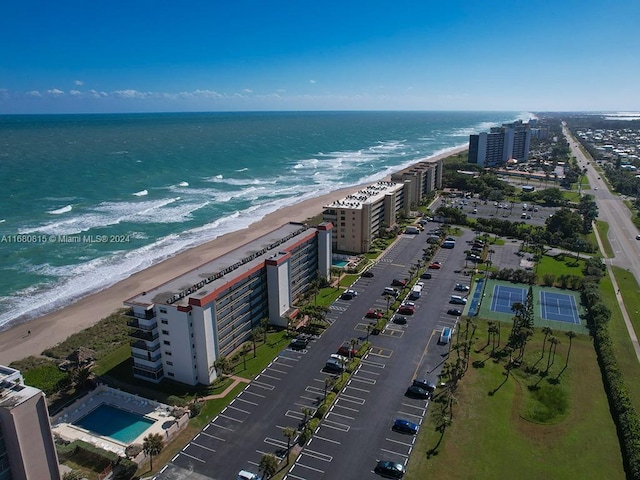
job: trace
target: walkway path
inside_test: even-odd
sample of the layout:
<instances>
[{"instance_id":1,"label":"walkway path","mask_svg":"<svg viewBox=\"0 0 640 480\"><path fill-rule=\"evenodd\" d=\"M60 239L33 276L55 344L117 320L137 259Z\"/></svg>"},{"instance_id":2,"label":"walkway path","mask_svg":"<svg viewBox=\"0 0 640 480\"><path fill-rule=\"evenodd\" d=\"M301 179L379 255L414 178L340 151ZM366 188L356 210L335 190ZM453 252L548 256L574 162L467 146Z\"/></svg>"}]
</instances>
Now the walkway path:
<instances>
[{"instance_id":1,"label":"walkway path","mask_svg":"<svg viewBox=\"0 0 640 480\"><path fill-rule=\"evenodd\" d=\"M241 383L250 383L252 380L241 377L235 376L229 376L233 381L224 391L218 394L215 394L199 398L199 400L205 400L203 401L209 400L223 398L227 396L235 387Z\"/></svg>"}]
</instances>

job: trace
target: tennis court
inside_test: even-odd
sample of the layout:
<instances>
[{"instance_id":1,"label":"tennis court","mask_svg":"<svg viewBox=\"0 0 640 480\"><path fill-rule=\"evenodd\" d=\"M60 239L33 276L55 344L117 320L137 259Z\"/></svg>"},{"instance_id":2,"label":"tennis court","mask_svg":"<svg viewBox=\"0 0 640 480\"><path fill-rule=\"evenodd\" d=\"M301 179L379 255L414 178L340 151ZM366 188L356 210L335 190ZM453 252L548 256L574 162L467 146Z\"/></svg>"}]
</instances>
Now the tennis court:
<instances>
[{"instance_id":1,"label":"tennis court","mask_svg":"<svg viewBox=\"0 0 640 480\"><path fill-rule=\"evenodd\" d=\"M537 328L546 326L559 330L572 330L578 333L588 333L586 326L581 319L582 309L578 292L549 287L541 287L534 284L533 288L534 308L534 324ZM527 296L529 285L489 279L485 278L483 282L476 282L470 295L472 299L472 305L467 314L505 322L511 322L514 315L512 305L517 302L525 304Z\"/></svg>"}]
</instances>

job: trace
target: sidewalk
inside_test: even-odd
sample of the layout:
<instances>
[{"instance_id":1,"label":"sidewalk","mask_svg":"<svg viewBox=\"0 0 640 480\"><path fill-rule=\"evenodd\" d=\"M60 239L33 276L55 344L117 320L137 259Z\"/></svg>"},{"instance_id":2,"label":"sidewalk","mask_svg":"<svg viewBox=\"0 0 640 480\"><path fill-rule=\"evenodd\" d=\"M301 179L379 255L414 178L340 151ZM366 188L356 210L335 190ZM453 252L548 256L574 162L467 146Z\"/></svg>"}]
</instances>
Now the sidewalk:
<instances>
[{"instance_id":1,"label":"sidewalk","mask_svg":"<svg viewBox=\"0 0 640 480\"><path fill-rule=\"evenodd\" d=\"M218 394L211 395L203 397L199 397L198 399L203 401L222 398L226 397L235 387L241 383L247 383L247 384L251 382L251 380L233 375L234 376L227 377L232 379L233 381L224 391Z\"/></svg>"}]
</instances>

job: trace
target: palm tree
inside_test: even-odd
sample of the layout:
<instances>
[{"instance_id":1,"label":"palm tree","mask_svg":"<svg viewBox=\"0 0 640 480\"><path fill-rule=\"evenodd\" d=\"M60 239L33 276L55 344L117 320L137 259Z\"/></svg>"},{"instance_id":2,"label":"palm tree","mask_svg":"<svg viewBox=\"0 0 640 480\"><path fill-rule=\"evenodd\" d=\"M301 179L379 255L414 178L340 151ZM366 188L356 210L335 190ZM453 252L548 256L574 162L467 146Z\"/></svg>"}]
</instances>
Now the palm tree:
<instances>
[{"instance_id":1,"label":"palm tree","mask_svg":"<svg viewBox=\"0 0 640 480\"><path fill-rule=\"evenodd\" d=\"M256 353L256 349L257 341L262 338L263 334L262 335L261 327L257 326L252 329L250 336L253 346L254 357L255 359L257 355Z\"/></svg>"},{"instance_id":2,"label":"palm tree","mask_svg":"<svg viewBox=\"0 0 640 480\"><path fill-rule=\"evenodd\" d=\"M246 370L246 357L251 349L252 349L251 345L247 343L244 343L241 348L240 353L243 359L243 369Z\"/></svg>"},{"instance_id":3,"label":"palm tree","mask_svg":"<svg viewBox=\"0 0 640 480\"><path fill-rule=\"evenodd\" d=\"M302 406L301 411L303 415L303 422L302 420L303 425L306 425L309 420L314 413L313 409L309 407L303 407Z\"/></svg>"},{"instance_id":4,"label":"palm tree","mask_svg":"<svg viewBox=\"0 0 640 480\"><path fill-rule=\"evenodd\" d=\"M332 388L335 383L335 381L333 377L326 377L324 381L324 401L326 401L327 393L327 391L331 388Z\"/></svg>"},{"instance_id":5,"label":"palm tree","mask_svg":"<svg viewBox=\"0 0 640 480\"><path fill-rule=\"evenodd\" d=\"M546 369L547 373L549 369L552 363L553 363L552 358L552 351L555 345L557 345L559 342L556 337L552 336L549 339L549 341L550 345L548 353L548 361Z\"/></svg>"},{"instance_id":6,"label":"palm tree","mask_svg":"<svg viewBox=\"0 0 640 480\"><path fill-rule=\"evenodd\" d=\"M349 356L350 359L354 357L353 351L356 349L356 345L358 344L358 340L356 338L352 338L350 341L350 345Z\"/></svg>"},{"instance_id":7,"label":"palm tree","mask_svg":"<svg viewBox=\"0 0 640 480\"><path fill-rule=\"evenodd\" d=\"M284 427L282 430L283 435L286 437L287 441L287 466L289 463L289 455L290 451L291 441L296 435L298 430L292 427Z\"/></svg>"},{"instance_id":8,"label":"palm tree","mask_svg":"<svg viewBox=\"0 0 640 480\"><path fill-rule=\"evenodd\" d=\"M153 457L159 454L162 450L164 446L164 443L162 435L158 433L152 433L143 438L143 452L150 457L150 470L153 471L153 464L152 466Z\"/></svg>"},{"instance_id":9,"label":"palm tree","mask_svg":"<svg viewBox=\"0 0 640 480\"><path fill-rule=\"evenodd\" d=\"M494 331L493 326L494 328L495 322L490 320L487 323L488 330L487 331L487 343L485 347L485 348L489 346L494 335Z\"/></svg>"},{"instance_id":10,"label":"palm tree","mask_svg":"<svg viewBox=\"0 0 640 480\"><path fill-rule=\"evenodd\" d=\"M266 343L267 338L267 334L269 322L269 320L267 317L260 319L260 323L262 330L263 328L263 342Z\"/></svg>"},{"instance_id":11,"label":"palm tree","mask_svg":"<svg viewBox=\"0 0 640 480\"><path fill-rule=\"evenodd\" d=\"M566 359L565 366L564 368L567 368L572 344L572 339L576 337L576 333L572 331L568 331L564 334L569 338L569 346Z\"/></svg>"},{"instance_id":12,"label":"palm tree","mask_svg":"<svg viewBox=\"0 0 640 480\"><path fill-rule=\"evenodd\" d=\"M541 357L544 357L545 348L546 344L547 338L549 335L553 335L553 330L549 327L542 327L542 332L544 335L542 350L542 354Z\"/></svg>"},{"instance_id":13,"label":"palm tree","mask_svg":"<svg viewBox=\"0 0 640 480\"><path fill-rule=\"evenodd\" d=\"M89 366L85 366L83 367L79 367L74 369L71 374L73 381L77 388L83 388L91 377L92 374Z\"/></svg>"},{"instance_id":14,"label":"palm tree","mask_svg":"<svg viewBox=\"0 0 640 480\"><path fill-rule=\"evenodd\" d=\"M263 454L260 461L259 465L259 469L263 474L263 478L266 480L274 476L277 471L279 462L277 457L272 454Z\"/></svg>"},{"instance_id":15,"label":"palm tree","mask_svg":"<svg viewBox=\"0 0 640 480\"><path fill-rule=\"evenodd\" d=\"M216 359L210 368L210 370L215 370L217 375L224 375L230 373L232 370L231 361L226 356L222 356Z\"/></svg>"}]
</instances>

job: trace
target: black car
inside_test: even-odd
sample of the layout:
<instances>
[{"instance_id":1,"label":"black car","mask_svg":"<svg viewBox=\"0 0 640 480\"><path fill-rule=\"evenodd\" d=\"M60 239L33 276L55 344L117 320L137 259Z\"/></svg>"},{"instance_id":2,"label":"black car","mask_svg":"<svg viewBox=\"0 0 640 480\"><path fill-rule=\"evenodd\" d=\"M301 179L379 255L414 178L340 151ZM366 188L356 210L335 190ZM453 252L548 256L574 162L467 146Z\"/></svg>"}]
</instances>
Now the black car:
<instances>
[{"instance_id":1,"label":"black car","mask_svg":"<svg viewBox=\"0 0 640 480\"><path fill-rule=\"evenodd\" d=\"M414 398L424 399L428 399L429 397L429 392L421 388L413 385L408 388L406 392L406 396Z\"/></svg>"},{"instance_id":2,"label":"black car","mask_svg":"<svg viewBox=\"0 0 640 480\"><path fill-rule=\"evenodd\" d=\"M294 349L299 350L305 349L308 345L309 343L309 339L305 337L295 337L290 344L290 348Z\"/></svg>"},{"instance_id":3,"label":"black car","mask_svg":"<svg viewBox=\"0 0 640 480\"><path fill-rule=\"evenodd\" d=\"M462 314L461 310L457 309L449 309L448 311L447 309L447 314L457 316L461 316Z\"/></svg>"},{"instance_id":4,"label":"black car","mask_svg":"<svg viewBox=\"0 0 640 480\"><path fill-rule=\"evenodd\" d=\"M393 430L399 432L413 435L417 434L418 430L418 425L414 423L404 419L396 419L392 427Z\"/></svg>"},{"instance_id":5,"label":"black car","mask_svg":"<svg viewBox=\"0 0 640 480\"><path fill-rule=\"evenodd\" d=\"M364 271L361 276L371 278L369 277L374 277L374 273L370 271Z\"/></svg>"},{"instance_id":6,"label":"black car","mask_svg":"<svg viewBox=\"0 0 640 480\"><path fill-rule=\"evenodd\" d=\"M326 362L325 365L324 370L328 372L337 373L341 373L344 371L344 367L343 362L337 359L333 358L329 358Z\"/></svg>"},{"instance_id":7,"label":"black car","mask_svg":"<svg viewBox=\"0 0 640 480\"><path fill-rule=\"evenodd\" d=\"M393 323L401 325L407 324L407 318L404 316L394 316L393 321Z\"/></svg>"},{"instance_id":8,"label":"black car","mask_svg":"<svg viewBox=\"0 0 640 480\"><path fill-rule=\"evenodd\" d=\"M421 274L420 278L423 279L431 279L433 274L426 272L422 274Z\"/></svg>"},{"instance_id":9,"label":"black car","mask_svg":"<svg viewBox=\"0 0 640 480\"><path fill-rule=\"evenodd\" d=\"M430 393L434 392L436 388L435 384L425 379L414 379L412 385L423 389Z\"/></svg>"},{"instance_id":10,"label":"black car","mask_svg":"<svg viewBox=\"0 0 640 480\"><path fill-rule=\"evenodd\" d=\"M394 478L398 479L402 478L405 472L405 468L402 464L390 461L379 461L376 466L374 470L375 473L388 478Z\"/></svg>"}]
</instances>

